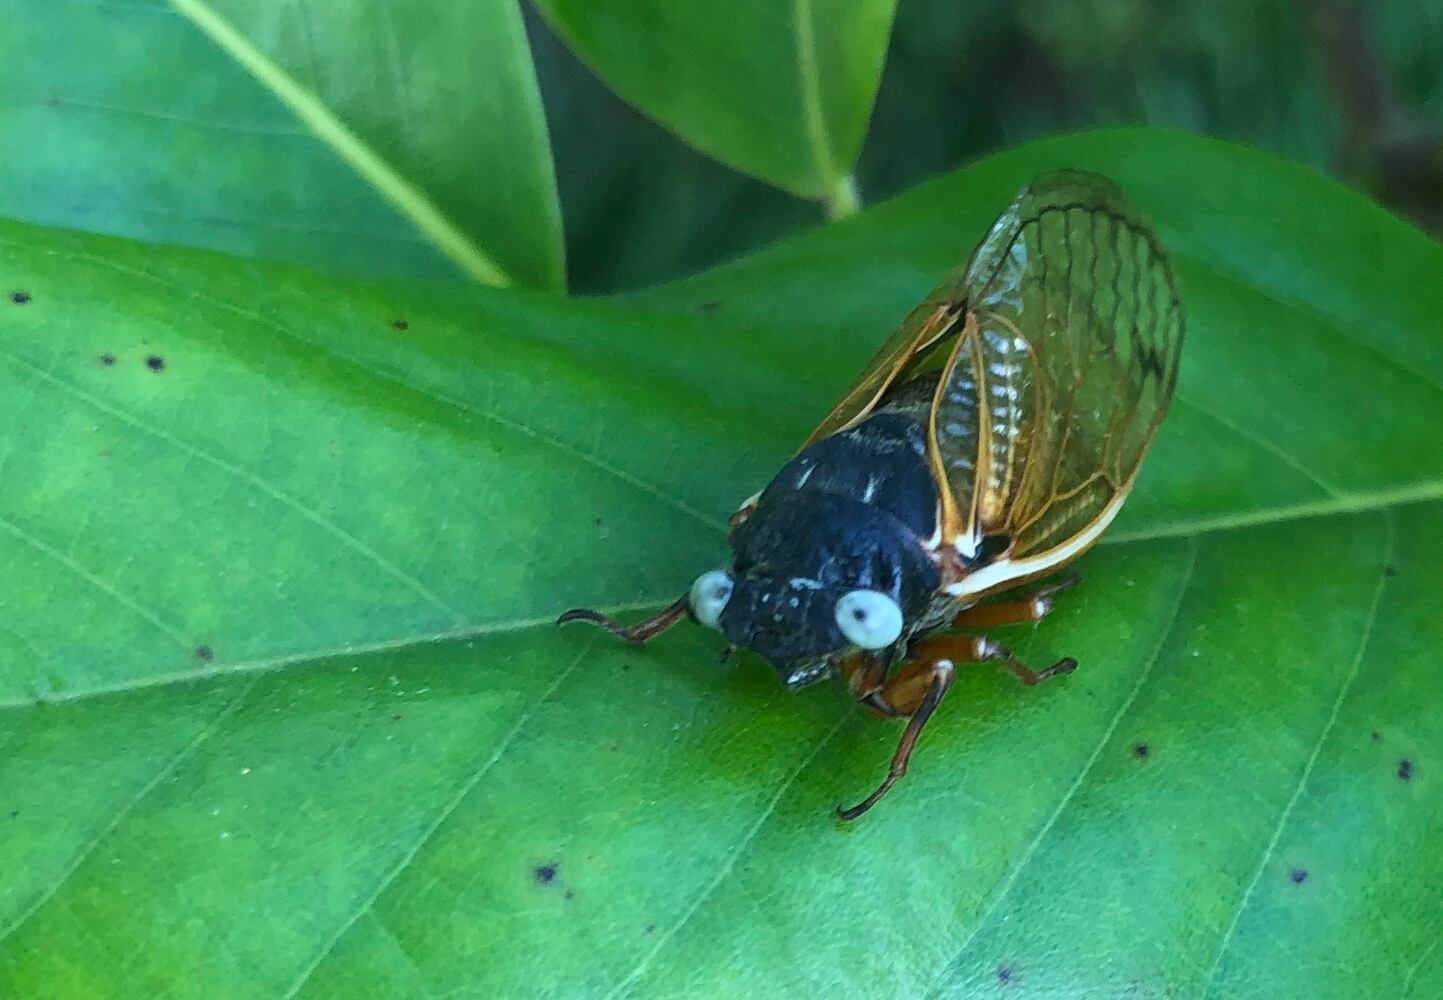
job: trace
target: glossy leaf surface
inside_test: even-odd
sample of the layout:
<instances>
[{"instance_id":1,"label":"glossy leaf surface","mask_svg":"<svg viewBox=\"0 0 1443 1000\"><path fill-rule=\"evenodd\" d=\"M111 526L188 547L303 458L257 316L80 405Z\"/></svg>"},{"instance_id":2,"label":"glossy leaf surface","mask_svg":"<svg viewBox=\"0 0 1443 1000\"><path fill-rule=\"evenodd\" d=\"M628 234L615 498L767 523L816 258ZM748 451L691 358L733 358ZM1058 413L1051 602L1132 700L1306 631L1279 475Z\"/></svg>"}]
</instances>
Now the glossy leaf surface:
<instances>
[{"instance_id":1,"label":"glossy leaf surface","mask_svg":"<svg viewBox=\"0 0 1443 1000\"><path fill-rule=\"evenodd\" d=\"M807 197L835 197L859 154L879 83L896 0L745 0L721 5L695 0L620 0L599 4L584 0L538 0L538 7L583 60L627 100L702 151L743 172Z\"/></svg>"},{"instance_id":2,"label":"glossy leaf surface","mask_svg":"<svg viewBox=\"0 0 1443 1000\"><path fill-rule=\"evenodd\" d=\"M230 0L137 0L121 4L7 0L0 42L0 143L0 216L289 261L366 276L468 276L487 283L558 287L563 283L561 228L547 134L528 45L515 0L404 5L366 2L253 4Z\"/></svg>"},{"instance_id":3,"label":"glossy leaf surface","mask_svg":"<svg viewBox=\"0 0 1443 1000\"><path fill-rule=\"evenodd\" d=\"M464 287L356 284L214 256L5 224L0 229L0 554L0 994L92 996L901 995L1431 997L1443 990L1443 863L1432 842L1443 815L1437 567L1442 561L1443 250L1333 183L1246 151L1174 134L1116 131L1038 143L994 158L736 265L622 301L577 301ZM1078 672L1032 691L986 668L961 675L897 790L861 822L842 828L828 813L874 783L897 737L828 687L789 697L749 658L718 669L715 636L682 627L642 652L548 620L567 606L655 607L723 557L723 519L792 449L900 316L961 257L1029 175L1065 164L1110 174L1147 213L1173 254L1191 323L1176 400L1128 506L1052 619L1005 636L1030 661L1076 655Z\"/></svg>"}]
</instances>

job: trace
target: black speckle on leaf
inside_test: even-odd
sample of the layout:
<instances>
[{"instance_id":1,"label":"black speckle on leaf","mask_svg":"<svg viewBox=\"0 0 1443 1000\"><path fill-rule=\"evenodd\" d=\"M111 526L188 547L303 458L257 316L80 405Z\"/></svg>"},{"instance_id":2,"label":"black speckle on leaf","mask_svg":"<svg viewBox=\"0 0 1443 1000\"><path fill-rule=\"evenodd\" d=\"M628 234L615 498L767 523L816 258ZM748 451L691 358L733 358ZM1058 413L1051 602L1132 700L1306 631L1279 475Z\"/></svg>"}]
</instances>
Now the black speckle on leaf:
<instances>
[{"instance_id":1,"label":"black speckle on leaf","mask_svg":"<svg viewBox=\"0 0 1443 1000\"><path fill-rule=\"evenodd\" d=\"M393 714L391 717L392 721L401 721L403 717L401 714Z\"/></svg>"},{"instance_id":2,"label":"black speckle on leaf","mask_svg":"<svg viewBox=\"0 0 1443 1000\"><path fill-rule=\"evenodd\" d=\"M644 930L644 933L649 934L653 933L655 930L655 924L648 924Z\"/></svg>"},{"instance_id":3,"label":"black speckle on leaf","mask_svg":"<svg viewBox=\"0 0 1443 1000\"><path fill-rule=\"evenodd\" d=\"M13 820L18 819L19 815L20 815L19 810L11 810L9 813L9 818Z\"/></svg>"},{"instance_id":4,"label":"black speckle on leaf","mask_svg":"<svg viewBox=\"0 0 1443 1000\"><path fill-rule=\"evenodd\" d=\"M1144 742L1137 742L1131 747L1131 751L1134 757L1140 759L1147 758L1150 754L1150 746Z\"/></svg>"},{"instance_id":5,"label":"black speckle on leaf","mask_svg":"<svg viewBox=\"0 0 1443 1000\"><path fill-rule=\"evenodd\" d=\"M720 307L721 303L715 300L709 300L699 304L698 308L701 313L706 314L714 312Z\"/></svg>"},{"instance_id":6,"label":"black speckle on leaf","mask_svg":"<svg viewBox=\"0 0 1443 1000\"><path fill-rule=\"evenodd\" d=\"M1384 566L1383 571L1385 577L1391 578L1397 576L1397 571L1395 567L1390 564Z\"/></svg>"},{"instance_id":7,"label":"black speckle on leaf","mask_svg":"<svg viewBox=\"0 0 1443 1000\"><path fill-rule=\"evenodd\" d=\"M1399 761L1397 768L1397 775L1400 780L1407 782L1411 780L1413 769L1413 764L1410 759L1404 758Z\"/></svg>"},{"instance_id":8,"label":"black speckle on leaf","mask_svg":"<svg viewBox=\"0 0 1443 1000\"><path fill-rule=\"evenodd\" d=\"M197 646L194 652L195 656L200 660L208 662L213 660L214 654L213 649L208 645L204 645Z\"/></svg>"},{"instance_id":9,"label":"black speckle on leaf","mask_svg":"<svg viewBox=\"0 0 1443 1000\"><path fill-rule=\"evenodd\" d=\"M1005 985L1011 983L1014 977L1014 973L1011 967L1006 965L999 965L996 972L998 982Z\"/></svg>"},{"instance_id":10,"label":"black speckle on leaf","mask_svg":"<svg viewBox=\"0 0 1443 1000\"><path fill-rule=\"evenodd\" d=\"M564 894L564 898L568 900L573 899L575 895L574 890L567 889Z\"/></svg>"},{"instance_id":11,"label":"black speckle on leaf","mask_svg":"<svg viewBox=\"0 0 1443 1000\"><path fill-rule=\"evenodd\" d=\"M1381 741L1382 737L1380 732L1376 730L1373 730L1370 735L1372 741L1377 742Z\"/></svg>"},{"instance_id":12,"label":"black speckle on leaf","mask_svg":"<svg viewBox=\"0 0 1443 1000\"><path fill-rule=\"evenodd\" d=\"M115 365L117 360L114 354L108 352L99 356L99 363L106 367L110 367Z\"/></svg>"},{"instance_id":13,"label":"black speckle on leaf","mask_svg":"<svg viewBox=\"0 0 1443 1000\"><path fill-rule=\"evenodd\" d=\"M599 527L603 526L603 519L600 515L593 517L593 522L594 526Z\"/></svg>"},{"instance_id":14,"label":"black speckle on leaf","mask_svg":"<svg viewBox=\"0 0 1443 1000\"><path fill-rule=\"evenodd\" d=\"M154 372L160 372L164 370L166 366L165 359L158 355L151 355L146 358L145 363L148 368Z\"/></svg>"},{"instance_id":15,"label":"black speckle on leaf","mask_svg":"<svg viewBox=\"0 0 1443 1000\"><path fill-rule=\"evenodd\" d=\"M1309 873L1306 869L1294 867L1289 870L1289 879L1296 885L1300 885L1306 882L1309 877Z\"/></svg>"},{"instance_id":16,"label":"black speckle on leaf","mask_svg":"<svg viewBox=\"0 0 1443 1000\"><path fill-rule=\"evenodd\" d=\"M409 329L409 322L402 318L397 318L391 321L391 326L398 331L405 331Z\"/></svg>"},{"instance_id":17,"label":"black speckle on leaf","mask_svg":"<svg viewBox=\"0 0 1443 1000\"><path fill-rule=\"evenodd\" d=\"M9 295L10 301L17 305L23 305L29 303L32 297L29 292L22 290L14 290Z\"/></svg>"},{"instance_id":18,"label":"black speckle on leaf","mask_svg":"<svg viewBox=\"0 0 1443 1000\"><path fill-rule=\"evenodd\" d=\"M538 883L545 885L553 882L557 874L557 864L554 862L536 866L533 870L533 874Z\"/></svg>"}]
</instances>

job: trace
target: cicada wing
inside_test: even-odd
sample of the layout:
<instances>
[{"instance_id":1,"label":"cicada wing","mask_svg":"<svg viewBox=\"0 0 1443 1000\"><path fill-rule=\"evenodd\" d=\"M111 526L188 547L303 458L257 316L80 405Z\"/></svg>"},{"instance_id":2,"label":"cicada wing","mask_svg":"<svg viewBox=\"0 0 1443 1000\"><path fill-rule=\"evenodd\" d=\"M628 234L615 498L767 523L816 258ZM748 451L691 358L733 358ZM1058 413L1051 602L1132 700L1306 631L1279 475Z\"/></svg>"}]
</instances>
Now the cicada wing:
<instances>
[{"instance_id":1,"label":"cicada wing","mask_svg":"<svg viewBox=\"0 0 1443 1000\"><path fill-rule=\"evenodd\" d=\"M974 252L962 284L969 316L937 389L933 410L933 460L951 495L952 511L944 510L944 533L964 557L975 558L987 536L1002 536L1003 544L988 546L1013 569L984 576L978 582L1021 578L1067 561L1091 543L1121 505L1174 391L1183 332L1183 313L1169 265L1151 229L1111 182L1094 175L1071 171L1044 175L1023 190Z\"/></svg>"},{"instance_id":2,"label":"cicada wing","mask_svg":"<svg viewBox=\"0 0 1443 1000\"><path fill-rule=\"evenodd\" d=\"M864 418L891 388L913 377L930 362L940 367L963 325L962 296L966 270L958 268L905 318L823 420L803 444L803 448L820 439Z\"/></svg>"}]
</instances>

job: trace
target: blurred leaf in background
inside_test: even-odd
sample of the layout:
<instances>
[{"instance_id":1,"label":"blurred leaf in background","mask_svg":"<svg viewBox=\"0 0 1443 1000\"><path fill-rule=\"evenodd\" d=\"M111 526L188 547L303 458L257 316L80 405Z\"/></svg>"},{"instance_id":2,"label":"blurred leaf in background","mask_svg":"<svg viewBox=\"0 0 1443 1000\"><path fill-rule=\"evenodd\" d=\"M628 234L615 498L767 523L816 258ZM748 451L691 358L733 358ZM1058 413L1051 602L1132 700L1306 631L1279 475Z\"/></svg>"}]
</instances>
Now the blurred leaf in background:
<instances>
[{"instance_id":1,"label":"blurred leaf in background","mask_svg":"<svg viewBox=\"0 0 1443 1000\"><path fill-rule=\"evenodd\" d=\"M9 0L0 49L0 216L282 260L362 275L453 277L560 289L564 280L561 225L546 129L524 26L514 0L403 5L346 0L325 4L139 0L122 4Z\"/></svg>"},{"instance_id":2,"label":"blurred leaf in background","mask_svg":"<svg viewBox=\"0 0 1443 1000\"><path fill-rule=\"evenodd\" d=\"M835 215L856 210L850 174L864 137L884 60L896 0L736 0L722 5L704 0L536 0L551 25L620 95L700 150L733 167L800 196L824 200Z\"/></svg>"},{"instance_id":3,"label":"blurred leaf in background","mask_svg":"<svg viewBox=\"0 0 1443 1000\"><path fill-rule=\"evenodd\" d=\"M986 0L965 4L901 2L871 126L856 172L862 200L876 202L981 154L1052 132L1125 122L1141 122L1234 138L1343 176L1431 228L1443 207L1443 50L1443 14L1433 0L1399 0L1356 6L1333 0L1189 0L1166 4L1143 0ZM623 107L563 49L541 40L536 57L558 151L574 288L596 292L639 287L688 273L813 223L820 214L805 202L792 202L743 177L709 166L669 134ZM1344 38L1372 46L1368 74L1397 82L1397 102L1419 123L1421 153L1393 170L1353 169L1357 129L1345 136L1343 100L1327 77L1325 39L1330 25L1342 25ZM656 200L636 191L637 181L662 193ZM546 26L531 18L533 36L546 35Z\"/></svg>"}]
</instances>

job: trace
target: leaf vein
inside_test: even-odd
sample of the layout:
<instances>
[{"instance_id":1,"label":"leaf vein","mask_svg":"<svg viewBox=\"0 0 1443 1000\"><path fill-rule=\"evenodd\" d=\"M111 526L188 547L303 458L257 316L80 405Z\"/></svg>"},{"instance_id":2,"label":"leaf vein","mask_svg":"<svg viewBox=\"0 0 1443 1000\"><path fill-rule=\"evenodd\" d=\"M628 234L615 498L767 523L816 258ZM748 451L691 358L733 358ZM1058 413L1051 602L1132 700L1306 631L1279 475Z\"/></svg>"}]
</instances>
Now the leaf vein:
<instances>
[{"instance_id":1,"label":"leaf vein","mask_svg":"<svg viewBox=\"0 0 1443 1000\"><path fill-rule=\"evenodd\" d=\"M607 995L606 1000L614 1000L643 976L661 950L683 928L733 871L740 856L755 838L765 823L774 813L780 801L796 780L836 735L851 716L843 715L779 785L759 816L745 832L740 840L728 853L718 871L672 926L659 936L655 944L639 961L629 974L620 981Z\"/></svg>"},{"instance_id":2,"label":"leaf vein","mask_svg":"<svg viewBox=\"0 0 1443 1000\"><path fill-rule=\"evenodd\" d=\"M403 177L314 94L301 85L204 0L169 0L170 5L287 107L321 141L377 191L474 280L501 288L513 284L515 280L435 206L426 194Z\"/></svg>"},{"instance_id":3,"label":"leaf vein","mask_svg":"<svg viewBox=\"0 0 1443 1000\"><path fill-rule=\"evenodd\" d=\"M937 996L972 944L1004 901L1088 776L1142 690L1178 622L1196 566L1199 547L1198 538L1191 537L1188 548L1188 561L1179 581L1175 602L1164 627L1160 630L1158 642L1144 664L1134 685L1113 716L1080 771L1062 795L1058 803L1026 848L1018 862L999 884L997 892L952 958L944 966L926 995L930 997Z\"/></svg>"},{"instance_id":4,"label":"leaf vein","mask_svg":"<svg viewBox=\"0 0 1443 1000\"><path fill-rule=\"evenodd\" d=\"M232 476L250 484L276 501L332 535L386 573L402 583L457 623L464 621L464 616L450 607L420 581L384 557L358 538L310 506L282 491L254 473L179 438L162 428L154 426L82 389L1 348L0 353L16 367L96 409L175 448L191 458L200 460Z\"/></svg>"},{"instance_id":5,"label":"leaf vein","mask_svg":"<svg viewBox=\"0 0 1443 1000\"><path fill-rule=\"evenodd\" d=\"M1344 703L1355 682L1375 627L1387 579L1380 568L1392 561L1396 540L1395 518L1385 510L1383 552L1379 567L1378 579L1371 597L1357 649L1332 705L1328 719L1313 745L1294 789L1280 815L1251 878L1240 899L1230 922L1220 940L1219 947L1205 979L1200 996L1205 998L1212 994L1219 970L1244 912L1250 903L1267 865L1272 858L1285 828L1304 793L1324 745L1336 726Z\"/></svg>"},{"instance_id":6,"label":"leaf vein","mask_svg":"<svg viewBox=\"0 0 1443 1000\"><path fill-rule=\"evenodd\" d=\"M464 782L393 868L385 874L357 909L338 928L284 994L285 1000L292 1000L304 987L316 970L348 931L365 915L372 912L375 903L410 865L425 846L511 746L514 740L543 704L547 702L586 657L597 641L597 635L585 644L567 668L557 673L551 682L535 703L518 717L515 723L501 739L494 750Z\"/></svg>"},{"instance_id":7,"label":"leaf vein","mask_svg":"<svg viewBox=\"0 0 1443 1000\"><path fill-rule=\"evenodd\" d=\"M63 567L185 648L189 648L189 642L186 636L176 628L163 620L158 615L95 574L70 556L36 537L4 517L0 515L0 528Z\"/></svg>"},{"instance_id":8,"label":"leaf vein","mask_svg":"<svg viewBox=\"0 0 1443 1000\"><path fill-rule=\"evenodd\" d=\"M1325 480L1284 449L1254 432L1248 430L1201 403L1176 393L1175 400L1216 423L1240 438L1257 446L1309 480L1334 501L1342 498L1344 494L1339 488Z\"/></svg>"},{"instance_id":9,"label":"leaf vein","mask_svg":"<svg viewBox=\"0 0 1443 1000\"><path fill-rule=\"evenodd\" d=\"M0 931L0 943L7 939L17 931L61 889L101 843L120 826L139 804L162 782L176 771L245 701L260 678L255 678L248 682L235 697L174 756L124 804L111 821L101 828L89 842L84 845L51 886L45 891L7 927Z\"/></svg>"}]
</instances>

